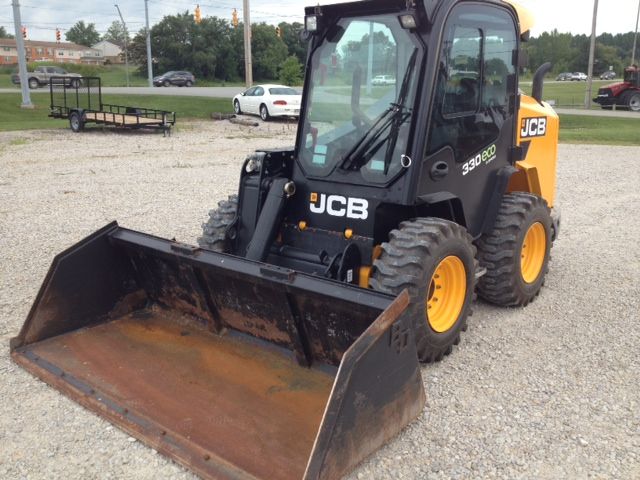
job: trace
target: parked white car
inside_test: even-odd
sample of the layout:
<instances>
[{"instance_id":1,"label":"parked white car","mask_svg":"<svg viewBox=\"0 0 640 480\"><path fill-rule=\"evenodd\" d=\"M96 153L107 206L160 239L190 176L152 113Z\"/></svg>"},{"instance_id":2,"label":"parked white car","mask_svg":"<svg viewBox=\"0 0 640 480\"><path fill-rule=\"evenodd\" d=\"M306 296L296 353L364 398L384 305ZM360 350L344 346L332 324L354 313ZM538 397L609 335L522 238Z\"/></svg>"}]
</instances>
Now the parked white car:
<instances>
[{"instance_id":1,"label":"parked white car","mask_svg":"<svg viewBox=\"0 0 640 480\"><path fill-rule=\"evenodd\" d=\"M390 75L376 75L372 80L372 85L377 86L395 85L396 81L395 77L394 77Z\"/></svg>"},{"instance_id":2,"label":"parked white car","mask_svg":"<svg viewBox=\"0 0 640 480\"><path fill-rule=\"evenodd\" d=\"M289 116L296 117L300 114L301 94L289 86L270 84L253 86L244 92L237 95L233 98L232 102L235 113L257 114L265 121L272 117L278 117Z\"/></svg>"},{"instance_id":3,"label":"parked white car","mask_svg":"<svg viewBox=\"0 0 640 480\"><path fill-rule=\"evenodd\" d=\"M587 81L588 78L586 74L582 72L575 72L571 74L571 81Z\"/></svg>"}]
</instances>

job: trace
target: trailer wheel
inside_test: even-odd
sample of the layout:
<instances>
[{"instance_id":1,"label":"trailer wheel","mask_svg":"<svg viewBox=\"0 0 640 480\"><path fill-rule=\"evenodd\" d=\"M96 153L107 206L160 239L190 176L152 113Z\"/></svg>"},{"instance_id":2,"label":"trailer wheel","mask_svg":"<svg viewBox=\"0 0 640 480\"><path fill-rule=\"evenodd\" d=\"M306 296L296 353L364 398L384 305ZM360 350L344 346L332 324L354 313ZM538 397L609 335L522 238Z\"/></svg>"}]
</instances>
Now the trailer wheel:
<instances>
[{"instance_id":1,"label":"trailer wheel","mask_svg":"<svg viewBox=\"0 0 640 480\"><path fill-rule=\"evenodd\" d=\"M424 362L439 361L451 352L454 345L459 344L461 332L467 329L467 318L471 313L471 305L474 299L476 261L475 256L476 250L465 228L455 223L437 218L419 218L400 223L399 229L391 230L389 243L382 243L382 254L374 263L374 272L369 284L373 289L396 295L407 288L411 298L409 311L413 321L419 359Z\"/></svg>"},{"instance_id":2,"label":"trailer wheel","mask_svg":"<svg viewBox=\"0 0 640 480\"><path fill-rule=\"evenodd\" d=\"M268 109L266 105L262 104L260 107L260 116L262 120L266 122L267 121L270 119L270 115L268 111Z\"/></svg>"},{"instance_id":3,"label":"trailer wheel","mask_svg":"<svg viewBox=\"0 0 640 480\"><path fill-rule=\"evenodd\" d=\"M30 78L28 81L28 85L30 89L38 89L40 85L38 79L36 78Z\"/></svg>"},{"instance_id":4,"label":"trailer wheel","mask_svg":"<svg viewBox=\"0 0 640 480\"><path fill-rule=\"evenodd\" d=\"M80 132L84 129L85 123L83 117L79 112L72 112L69 116L69 121L71 130L76 133Z\"/></svg>"},{"instance_id":5,"label":"trailer wheel","mask_svg":"<svg viewBox=\"0 0 640 480\"><path fill-rule=\"evenodd\" d=\"M516 192L504 196L493 230L478 240L478 256L481 266L487 268L487 273L479 280L478 293L482 298L492 303L503 306L525 306L537 296L543 284L548 268L552 243L552 219L546 201L538 196L521 192Z\"/></svg>"},{"instance_id":6,"label":"trailer wheel","mask_svg":"<svg viewBox=\"0 0 640 480\"><path fill-rule=\"evenodd\" d=\"M218 201L218 208L210 211L208 221L202 224L203 232L202 236L197 239L199 246L205 249L226 253L231 253L231 247L227 233L228 227L232 224L236 217L238 205L238 195L230 195L227 200ZM230 231L232 239L234 235Z\"/></svg>"},{"instance_id":7,"label":"trailer wheel","mask_svg":"<svg viewBox=\"0 0 640 480\"><path fill-rule=\"evenodd\" d=\"M622 101L623 105L627 107L630 111L639 112L640 110L640 91L628 91L623 94Z\"/></svg>"}]
</instances>

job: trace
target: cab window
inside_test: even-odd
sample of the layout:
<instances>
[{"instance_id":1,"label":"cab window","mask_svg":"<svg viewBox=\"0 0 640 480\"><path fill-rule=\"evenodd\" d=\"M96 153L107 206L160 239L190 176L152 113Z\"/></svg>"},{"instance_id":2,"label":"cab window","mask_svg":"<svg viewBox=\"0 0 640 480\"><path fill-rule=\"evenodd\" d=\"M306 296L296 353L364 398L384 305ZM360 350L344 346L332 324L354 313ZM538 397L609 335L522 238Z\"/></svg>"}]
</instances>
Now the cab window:
<instances>
[{"instance_id":1,"label":"cab window","mask_svg":"<svg viewBox=\"0 0 640 480\"><path fill-rule=\"evenodd\" d=\"M510 100L515 93L515 68L513 64L513 53L517 46L516 30L513 17L503 8L480 9L467 5L460 5L454 9L445 29L445 34L440 56L427 154L431 154L447 146L452 147L459 162L496 140L504 123L510 115Z\"/></svg>"}]
</instances>

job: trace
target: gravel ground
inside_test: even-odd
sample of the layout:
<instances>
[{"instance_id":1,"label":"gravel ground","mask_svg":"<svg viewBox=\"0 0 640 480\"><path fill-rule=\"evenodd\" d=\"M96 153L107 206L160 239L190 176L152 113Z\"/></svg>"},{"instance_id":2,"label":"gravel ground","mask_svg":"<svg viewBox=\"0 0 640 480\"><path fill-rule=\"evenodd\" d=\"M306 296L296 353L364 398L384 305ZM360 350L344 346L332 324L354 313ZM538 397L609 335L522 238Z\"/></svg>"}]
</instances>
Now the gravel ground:
<instances>
[{"instance_id":1,"label":"gravel ground","mask_svg":"<svg viewBox=\"0 0 640 480\"><path fill-rule=\"evenodd\" d=\"M640 478L640 369L639 346L640 260L636 240L640 238L638 161L640 148L561 145L559 169L559 201L563 214L562 234L554 247L552 267L541 296L526 309L501 309L479 302L460 346L442 363L421 369L429 401L422 416L393 441L361 465L349 478L511 478ZM158 135L94 130L77 136L67 131L0 133L0 395L0 479L165 478L190 479L194 476L53 390L13 364L8 355L8 339L17 334L54 255L115 218L123 226L192 243L211 205L236 189L241 160L252 148L291 145L296 127L279 122L250 129L223 123L185 124L168 139Z\"/></svg>"}]
</instances>

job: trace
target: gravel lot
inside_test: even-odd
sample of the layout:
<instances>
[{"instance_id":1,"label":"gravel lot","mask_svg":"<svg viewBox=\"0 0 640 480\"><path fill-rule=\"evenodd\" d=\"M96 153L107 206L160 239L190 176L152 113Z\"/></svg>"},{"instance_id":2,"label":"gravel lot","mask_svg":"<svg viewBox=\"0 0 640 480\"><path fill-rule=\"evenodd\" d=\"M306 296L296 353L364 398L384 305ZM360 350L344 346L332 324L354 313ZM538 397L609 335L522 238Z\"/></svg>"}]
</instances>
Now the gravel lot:
<instances>
[{"instance_id":1,"label":"gravel lot","mask_svg":"<svg viewBox=\"0 0 640 480\"><path fill-rule=\"evenodd\" d=\"M460 346L443 363L422 368L428 399L426 410L403 434L364 463L350 478L620 478L640 478L640 362L639 351L640 255L637 247L640 236L640 177L638 170L640 148L561 145L559 169L559 201L563 214L562 233L554 248L552 267L541 296L526 309L501 309L479 302ZM0 479L165 478L190 479L194 476L64 397L13 364L8 355L8 339L17 334L54 255L115 218L126 227L193 243L209 208L236 188L241 160L254 147L292 145L296 126L279 122L252 129L221 123L185 124L168 139L158 135L95 130L78 135L65 131L0 133L0 411Z\"/></svg>"}]
</instances>

